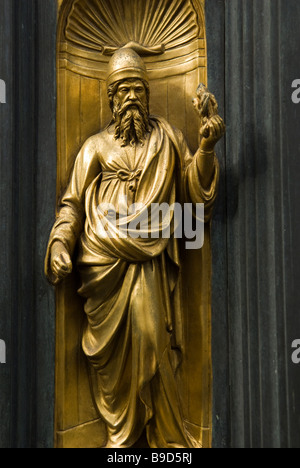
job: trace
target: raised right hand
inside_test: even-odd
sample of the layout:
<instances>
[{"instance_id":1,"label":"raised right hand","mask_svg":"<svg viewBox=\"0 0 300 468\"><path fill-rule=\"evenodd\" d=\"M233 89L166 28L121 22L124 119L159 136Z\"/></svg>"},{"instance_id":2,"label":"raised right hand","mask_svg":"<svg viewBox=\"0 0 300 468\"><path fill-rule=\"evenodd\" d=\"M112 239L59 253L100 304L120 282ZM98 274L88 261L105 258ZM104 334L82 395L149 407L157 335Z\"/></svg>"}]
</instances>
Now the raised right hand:
<instances>
[{"instance_id":1,"label":"raised right hand","mask_svg":"<svg viewBox=\"0 0 300 468\"><path fill-rule=\"evenodd\" d=\"M51 251L51 269L54 275L59 279L63 279L71 273L73 268L71 259L70 255L67 250L63 243L58 241L53 244Z\"/></svg>"}]
</instances>

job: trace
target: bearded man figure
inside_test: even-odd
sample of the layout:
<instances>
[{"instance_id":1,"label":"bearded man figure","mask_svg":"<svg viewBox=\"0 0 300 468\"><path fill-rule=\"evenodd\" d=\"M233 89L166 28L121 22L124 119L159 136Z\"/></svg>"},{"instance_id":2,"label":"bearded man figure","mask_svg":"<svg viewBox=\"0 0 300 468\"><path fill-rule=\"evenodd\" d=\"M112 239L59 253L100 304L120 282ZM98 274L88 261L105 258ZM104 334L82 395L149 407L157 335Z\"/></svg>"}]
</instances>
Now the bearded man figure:
<instances>
[{"instance_id":1,"label":"bearded man figure","mask_svg":"<svg viewBox=\"0 0 300 468\"><path fill-rule=\"evenodd\" d=\"M86 326L83 333L82 348L90 363L93 397L99 413L107 427L107 448L120 448L133 447L145 430L150 448L188 448L201 446L188 431L184 421L181 398L176 381L176 371L181 362L183 308L181 301L181 276L179 246L172 230L169 239L162 235L163 225L159 227L160 235L150 236L151 225L147 236L124 236L124 227L137 219L140 212L129 210L133 203L140 204L149 212L152 204L205 203L205 221L210 219L218 183L218 165L214 150L215 143L223 136L225 129L222 119L216 115L206 123L206 137L202 137L199 151L192 157L181 131L173 128L162 118L149 116L149 87L145 64L133 49L123 48L116 52L110 61L107 82L108 95L114 119L106 129L88 140L78 154L68 187L62 199L57 218L50 237L45 265L47 278L55 285L71 273L75 246L79 244L76 263L81 279L79 293L85 300ZM118 223L112 223L107 213L98 207L106 205L116 207ZM103 229L98 229L105 218L105 230L116 235L103 235ZM128 209L127 214L123 213L124 203Z\"/></svg>"}]
</instances>

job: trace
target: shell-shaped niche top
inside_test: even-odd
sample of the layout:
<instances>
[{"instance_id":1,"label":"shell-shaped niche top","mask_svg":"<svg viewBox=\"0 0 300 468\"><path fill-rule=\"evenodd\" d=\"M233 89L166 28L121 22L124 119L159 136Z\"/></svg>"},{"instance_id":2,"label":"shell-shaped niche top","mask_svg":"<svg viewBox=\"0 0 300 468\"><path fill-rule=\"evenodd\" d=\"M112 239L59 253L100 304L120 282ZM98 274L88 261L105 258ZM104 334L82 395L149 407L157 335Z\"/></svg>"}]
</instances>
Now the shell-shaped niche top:
<instances>
[{"instance_id":1,"label":"shell-shaped niche top","mask_svg":"<svg viewBox=\"0 0 300 468\"><path fill-rule=\"evenodd\" d=\"M68 16L65 31L65 39L74 46L88 51L101 52L105 55L110 55L116 50L130 43L139 49L140 55L150 55L161 54L165 51L185 45L198 38L201 33L199 23L196 12L190 0L75 0Z\"/></svg>"}]
</instances>

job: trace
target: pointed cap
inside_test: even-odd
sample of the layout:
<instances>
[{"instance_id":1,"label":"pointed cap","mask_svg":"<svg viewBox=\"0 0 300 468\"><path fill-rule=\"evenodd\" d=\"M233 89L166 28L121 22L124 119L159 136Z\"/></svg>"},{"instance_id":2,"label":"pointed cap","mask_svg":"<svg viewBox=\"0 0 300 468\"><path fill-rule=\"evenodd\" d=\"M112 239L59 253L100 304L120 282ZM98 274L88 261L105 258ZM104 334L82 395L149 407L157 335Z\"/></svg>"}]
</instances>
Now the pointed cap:
<instances>
[{"instance_id":1,"label":"pointed cap","mask_svg":"<svg viewBox=\"0 0 300 468\"><path fill-rule=\"evenodd\" d=\"M128 48L122 48L115 52L110 61L108 67L107 83L107 87L117 81L125 79L134 78L140 79L148 82L149 80L147 73L145 64L141 57L132 49Z\"/></svg>"}]
</instances>

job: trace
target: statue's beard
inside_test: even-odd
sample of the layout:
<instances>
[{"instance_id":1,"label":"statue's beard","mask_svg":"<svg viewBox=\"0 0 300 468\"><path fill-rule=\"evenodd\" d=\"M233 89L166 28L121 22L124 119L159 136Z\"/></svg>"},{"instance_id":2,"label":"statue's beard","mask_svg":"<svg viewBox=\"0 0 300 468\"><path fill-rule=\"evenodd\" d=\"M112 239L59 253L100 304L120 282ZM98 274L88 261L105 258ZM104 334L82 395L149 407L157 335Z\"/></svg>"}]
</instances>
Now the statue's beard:
<instances>
[{"instance_id":1,"label":"statue's beard","mask_svg":"<svg viewBox=\"0 0 300 468\"><path fill-rule=\"evenodd\" d=\"M122 107L119 102L115 99L113 112L115 124L115 139L121 139L122 141L121 146L125 147L129 144L133 146L137 143L143 144L145 140L146 135L149 131L149 121L148 110L140 101L134 104L130 103L126 103Z\"/></svg>"}]
</instances>

